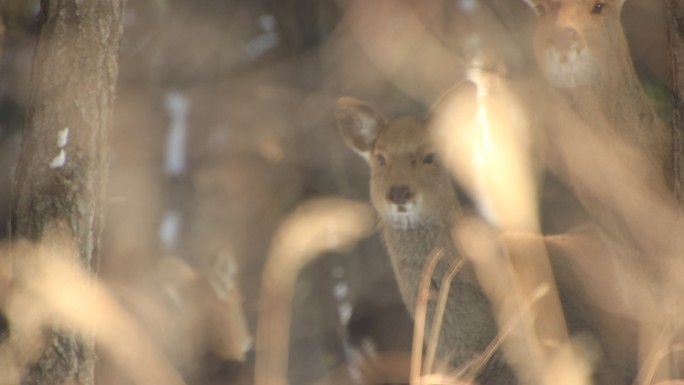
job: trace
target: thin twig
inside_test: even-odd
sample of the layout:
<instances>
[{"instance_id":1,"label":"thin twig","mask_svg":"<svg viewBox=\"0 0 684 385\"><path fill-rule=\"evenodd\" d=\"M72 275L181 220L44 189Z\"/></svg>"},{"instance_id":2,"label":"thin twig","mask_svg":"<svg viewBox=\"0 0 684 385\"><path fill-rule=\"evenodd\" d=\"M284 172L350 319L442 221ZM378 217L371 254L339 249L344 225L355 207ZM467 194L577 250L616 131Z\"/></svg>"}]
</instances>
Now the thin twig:
<instances>
[{"instance_id":1,"label":"thin twig","mask_svg":"<svg viewBox=\"0 0 684 385\"><path fill-rule=\"evenodd\" d=\"M645 372L643 384L648 385L653 383L659 363L666 357L676 350L666 348L671 337L672 334L670 328L667 328L660 333L655 346L655 350L651 355L647 363L645 363L640 372Z\"/></svg>"},{"instance_id":2,"label":"thin twig","mask_svg":"<svg viewBox=\"0 0 684 385\"><path fill-rule=\"evenodd\" d=\"M290 341L291 307L295 283L302 268L325 252L345 249L354 244L363 237L370 235L374 227L372 211L367 205L337 198L319 198L304 203L294 212L287 217L279 227L272 243L262 275L262 286L260 303L263 307L260 312L257 324L254 385L287 385L288 351Z\"/></svg>"},{"instance_id":3,"label":"thin twig","mask_svg":"<svg viewBox=\"0 0 684 385\"><path fill-rule=\"evenodd\" d=\"M422 383L426 385L469 385L470 383L464 381L457 376L448 375L442 374L429 374L422 377Z\"/></svg>"},{"instance_id":4,"label":"thin twig","mask_svg":"<svg viewBox=\"0 0 684 385\"><path fill-rule=\"evenodd\" d=\"M439 333L441 329L444 314L452 280L456 274L462 267L464 263L464 259L462 258L452 263L449 270L444 276L441 284L438 302L436 308L430 337L427 349L426 362L424 366L424 374L428 374L432 372L437 349L439 340Z\"/></svg>"},{"instance_id":5,"label":"thin twig","mask_svg":"<svg viewBox=\"0 0 684 385\"><path fill-rule=\"evenodd\" d=\"M436 265L444 254L443 249L437 249L430 254L423 269L416 306L411 360L410 381L410 385L419 385L420 381L422 354L424 335L424 330L426 318L426 311L430 285L433 272Z\"/></svg>"},{"instance_id":6,"label":"thin twig","mask_svg":"<svg viewBox=\"0 0 684 385\"><path fill-rule=\"evenodd\" d=\"M548 285L542 285L533 291L532 296L527 304L523 307L521 309L517 316L509 320L483 352L479 359L472 365L468 374L463 377L467 380L474 379L477 374L482 368L491 358L494 353L499 349L505 337L511 333L516 326L531 309L535 303L539 301L542 297L548 293L550 289Z\"/></svg>"}]
</instances>

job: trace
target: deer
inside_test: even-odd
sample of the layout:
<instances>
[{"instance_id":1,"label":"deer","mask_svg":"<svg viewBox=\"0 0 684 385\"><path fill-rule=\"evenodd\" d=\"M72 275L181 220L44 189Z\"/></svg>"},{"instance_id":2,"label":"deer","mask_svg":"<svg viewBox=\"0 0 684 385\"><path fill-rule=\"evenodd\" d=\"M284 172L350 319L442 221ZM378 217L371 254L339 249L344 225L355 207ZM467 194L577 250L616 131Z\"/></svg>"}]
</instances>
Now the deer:
<instances>
[{"instance_id":1,"label":"deer","mask_svg":"<svg viewBox=\"0 0 684 385\"><path fill-rule=\"evenodd\" d=\"M379 218L381 233L403 301L408 311L414 316L422 271L427 258L435 250L442 249L445 256L436 267L432 279L432 288L438 290L442 277L452 262L461 257L454 241L451 230L463 212L449 173L437 158L425 119L410 116L389 120L375 108L363 101L343 96L336 102L336 117L338 128L346 145L365 159L370 169L370 200ZM472 268L466 264L453 281L445 312L438 353L440 358L445 358L452 367L464 367L480 354L497 335L497 327L490 302L479 286ZM494 354L476 378L480 384L516 384L515 376L500 354ZM434 314L435 307L431 300L427 314Z\"/></svg>"},{"instance_id":2,"label":"deer","mask_svg":"<svg viewBox=\"0 0 684 385\"><path fill-rule=\"evenodd\" d=\"M533 38L534 54L540 71L548 85L549 95L545 95L548 109L553 110L548 135L557 137L551 147L561 147L558 143L568 137L564 132L583 131L587 133L581 140L600 141L599 155L592 160L604 166L614 163L625 163L622 176L636 180L633 185L650 190L642 196L663 201L665 205L677 206L673 190L674 181L672 144L673 134L660 119L640 83L629 55L629 49L620 21L620 13L625 0L524 0L538 16ZM562 165L556 160L550 160L551 168L571 184L581 202L593 217L612 238L640 247L630 240L639 236L628 222L631 217L615 204L608 204L609 208L602 207L613 197L605 197L616 192L596 191L596 187L584 187L581 174L587 170L574 171L566 164ZM596 178L617 179L605 175ZM629 218L618 218L625 215Z\"/></svg>"},{"instance_id":3,"label":"deer","mask_svg":"<svg viewBox=\"0 0 684 385\"><path fill-rule=\"evenodd\" d=\"M661 121L640 83L629 54L629 49L620 20L620 13L625 0L525 0L534 10L538 16L533 39L535 59L545 78L580 116L590 121L604 121L608 128L655 160L660 168L660 172L668 184L672 185L672 133Z\"/></svg>"},{"instance_id":4,"label":"deer","mask_svg":"<svg viewBox=\"0 0 684 385\"><path fill-rule=\"evenodd\" d=\"M439 99L431 111L430 126L439 154L456 179L466 188L477 205L482 218L470 223L472 218L459 220L454 231L461 234L459 239L465 247L465 253L474 263L478 281L494 306L499 326L506 333L503 349L507 360L522 383L536 384L548 381L548 374L560 369L555 364L565 353L564 346L570 346L575 356L561 358L575 366L573 370L579 381L610 384L631 383L635 375L635 355L631 349L634 333L633 321L624 316L624 301L619 280L614 271L606 271L606 266L611 267L612 259L595 257L606 253L607 249L596 235L595 226L586 225L567 233L552 235L542 233L535 221L536 210L534 206L537 165L528 154L536 144L524 115L526 111L512 79L505 74L474 68L467 81L455 86ZM467 227L482 227L485 221L493 235L488 236L494 241L473 246L477 233ZM531 315L514 323L519 325L516 331L508 327L525 307ZM542 286L550 289L534 302L529 301ZM487 251L491 242L497 251Z\"/></svg>"},{"instance_id":5,"label":"deer","mask_svg":"<svg viewBox=\"0 0 684 385\"><path fill-rule=\"evenodd\" d=\"M680 276L684 265L680 255L682 243L678 240L680 205L674 192L673 133L658 117L636 74L619 16L626 0L524 0L538 16L533 39L534 55L543 78L549 87L546 98L552 120L547 124L556 137L551 145L560 156L547 158L549 166L567 182L589 214L590 220L596 225L594 236L600 238L605 247L602 257L613 261L613 266L620 274L620 289L633 301L638 303L631 316L639 321L639 359L642 370L639 382L646 383L667 378L676 373L665 360L654 358L668 347L662 345L663 333L680 334L683 327L676 312L682 287ZM653 321L655 312L668 321L663 323Z\"/></svg>"},{"instance_id":6,"label":"deer","mask_svg":"<svg viewBox=\"0 0 684 385\"><path fill-rule=\"evenodd\" d=\"M370 169L370 200L379 218L381 233L405 307L414 318L421 274L429 254L436 249L444 249L446 257L442 265L438 265L432 278L432 288L439 290L439 279L453 260L464 257L457 229L472 224L473 214L461 204L454 189L450 173L435 142L433 119L434 108L426 119L411 116L390 120L366 102L344 96L336 102L336 118L339 131L346 145L365 159ZM548 249L562 302L562 310L567 316L567 328L573 335L575 348L584 348L583 341L593 366L589 376L600 384L631 383L634 373L628 342L632 336L631 327L621 315L608 314L595 304L593 290L600 290L606 295L605 303L614 303L622 298L614 274L602 273L585 279L595 257L605 252L603 243L597 241L593 232L581 229L573 233L553 236L513 234L495 236L497 248L502 247L501 238L507 236L525 250L530 241L540 240ZM474 260L466 258L466 268L456 275L445 312L444 326L440 335L440 356L447 357L450 366L462 366L484 350L502 326L501 295L511 295L512 287L502 287L506 280L493 277ZM495 354L478 378L479 383L532 383L525 353L514 340L508 344L504 341L503 350ZM468 81L458 87L472 93L476 87ZM427 312L434 315L435 309L433 303ZM494 269L506 271L507 267L503 264Z\"/></svg>"}]
</instances>

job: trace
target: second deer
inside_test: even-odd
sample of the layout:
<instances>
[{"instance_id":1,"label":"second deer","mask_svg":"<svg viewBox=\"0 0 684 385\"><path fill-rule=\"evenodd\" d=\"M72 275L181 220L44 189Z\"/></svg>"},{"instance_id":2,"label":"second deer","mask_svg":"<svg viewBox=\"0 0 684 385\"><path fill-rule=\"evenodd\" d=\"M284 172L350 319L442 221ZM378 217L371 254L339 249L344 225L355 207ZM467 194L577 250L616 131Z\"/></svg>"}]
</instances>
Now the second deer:
<instances>
[{"instance_id":1,"label":"second deer","mask_svg":"<svg viewBox=\"0 0 684 385\"><path fill-rule=\"evenodd\" d=\"M429 254L438 249L444 249L445 257L435 270L432 280L433 288L439 290L439 284L450 263L460 257L452 238L451 231L460 214L461 209L448 172L437 159L425 119L406 117L388 121L378 110L364 102L351 98L340 98L337 103L336 111L338 126L346 144L366 159L370 168L370 190L371 200L380 219L383 239L406 307L413 314L416 307L418 290L424 265ZM481 354L498 333L490 302L479 286L471 267L467 266L453 281L440 335L439 356L454 367L465 367ZM490 361L476 379L482 384L516 384L515 377L499 353ZM428 309L428 315L434 314L434 302Z\"/></svg>"}]
</instances>

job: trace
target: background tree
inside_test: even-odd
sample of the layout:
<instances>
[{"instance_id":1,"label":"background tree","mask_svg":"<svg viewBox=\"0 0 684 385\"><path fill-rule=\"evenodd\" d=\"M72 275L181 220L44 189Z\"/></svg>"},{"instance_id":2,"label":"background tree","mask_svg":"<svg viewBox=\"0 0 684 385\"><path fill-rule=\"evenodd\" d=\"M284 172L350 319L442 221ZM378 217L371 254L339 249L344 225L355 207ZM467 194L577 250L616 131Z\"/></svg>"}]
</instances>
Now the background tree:
<instances>
[{"instance_id":1,"label":"background tree","mask_svg":"<svg viewBox=\"0 0 684 385\"><path fill-rule=\"evenodd\" d=\"M103 218L103 210L108 159L107 133L111 122L114 93L118 71L118 51L122 30L122 19L125 0L49 0L42 2L42 24L34 58L29 108L13 190L13 200L10 230L12 238L40 239L46 226L54 222L65 225L79 248L80 263L88 269L96 269ZM30 384L76 383L89 384L94 383L94 345L85 338L54 331L39 362L30 369L23 383Z\"/></svg>"},{"instance_id":2,"label":"background tree","mask_svg":"<svg viewBox=\"0 0 684 385\"><path fill-rule=\"evenodd\" d=\"M677 182L676 187L677 196L680 202L684 202L684 99L682 98L684 95L684 5L681 1L675 0L667 0L668 18L669 58L673 100L672 117L673 132L675 140L674 151L674 158Z\"/></svg>"}]
</instances>

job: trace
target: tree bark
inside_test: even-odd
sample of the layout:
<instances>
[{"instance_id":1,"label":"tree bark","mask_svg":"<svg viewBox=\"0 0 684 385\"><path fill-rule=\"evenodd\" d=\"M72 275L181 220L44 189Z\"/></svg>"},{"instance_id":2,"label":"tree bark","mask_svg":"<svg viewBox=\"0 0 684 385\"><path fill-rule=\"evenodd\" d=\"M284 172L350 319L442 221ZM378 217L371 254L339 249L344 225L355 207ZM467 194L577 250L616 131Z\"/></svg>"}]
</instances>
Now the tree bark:
<instances>
[{"instance_id":1,"label":"tree bark","mask_svg":"<svg viewBox=\"0 0 684 385\"><path fill-rule=\"evenodd\" d=\"M672 112L672 126L674 138L674 153L675 187L677 197L680 203L684 203L684 4L679 0L667 0L667 17L668 31L670 72L672 88L673 107Z\"/></svg>"},{"instance_id":2,"label":"tree bark","mask_svg":"<svg viewBox=\"0 0 684 385\"><path fill-rule=\"evenodd\" d=\"M67 229L78 246L81 265L90 270L96 270L103 216L108 160L107 136L111 121L114 92L118 71L118 51L122 30L122 20L125 0L42 0L44 18L34 57L29 107L14 183L10 232L13 239L24 238L35 241L40 240L46 227L54 222ZM94 347L90 338L53 331L47 347L38 363L31 367L23 380L22 384L92 384L94 380Z\"/></svg>"}]
</instances>

